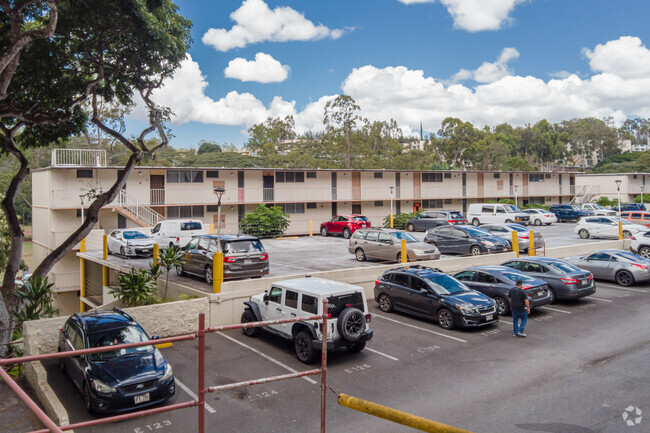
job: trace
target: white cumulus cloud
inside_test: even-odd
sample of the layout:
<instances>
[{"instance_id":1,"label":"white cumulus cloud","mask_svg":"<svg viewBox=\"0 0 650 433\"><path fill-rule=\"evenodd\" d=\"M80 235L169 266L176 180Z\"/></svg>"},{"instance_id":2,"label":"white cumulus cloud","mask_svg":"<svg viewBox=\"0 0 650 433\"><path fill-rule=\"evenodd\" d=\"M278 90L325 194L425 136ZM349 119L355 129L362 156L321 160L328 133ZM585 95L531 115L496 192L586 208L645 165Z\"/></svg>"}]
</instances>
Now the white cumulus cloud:
<instances>
[{"instance_id":1,"label":"white cumulus cloud","mask_svg":"<svg viewBox=\"0 0 650 433\"><path fill-rule=\"evenodd\" d=\"M630 36L624 36L616 40L597 45L594 50L584 49L583 52L590 61L591 68L595 71L615 75L626 78L640 78L650 75L650 52L642 43L641 38Z\"/></svg>"},{"instance_id":2,"label":"white cumulus cloud","mask_svg":"<svg viewBox=\"0 0 650 433\"><path fill-rule=\"evenodd\" d=\"M515 48L504 48L499 57L495 62L484 62L475 70L470 70L462 69L454 75L453 80L456 81L460 81L468 79L472 79L481 83L487 83L496 81L513 73L507 66L510 61L518 58L520 54Z\"/></svg>"},{"instance_id":3,"label":"white cumulus cloud","mask_svg":"<svg viewBox=\"0 0 650 433\"><path fill-rule=\"evenodd\" d=\"M340 29L330 29L326 26L321 24L316 25L311 21L305 18L303 14L289 7L276 7L272 11L263 0L245 0L239 9L235 10L229 17L236 23L230 30L210 28L202 38L203 43L212 46L219 51L226 51L236 48L242 48L248 45L265 41L273 41L278 42L316 40L328 37L335 39L339 38L344 32Z\"/></svg>"},{"instance_id":4,"label":"white cumulus cloud","mask_svg":"<svg viewBox=\"0 0 650 433\"><path fill-rule=\"evenodd\" d=\"M236 58L230 61L228 65L224 70L224 74L226 78L231 78L238 79L242 81L250 81L264 83L281 82L286 80L290 71L290 67L282 64L270 55L260 52L255 55L255 60L248 61L244 58Z\"/></svg>"}]
</instances>

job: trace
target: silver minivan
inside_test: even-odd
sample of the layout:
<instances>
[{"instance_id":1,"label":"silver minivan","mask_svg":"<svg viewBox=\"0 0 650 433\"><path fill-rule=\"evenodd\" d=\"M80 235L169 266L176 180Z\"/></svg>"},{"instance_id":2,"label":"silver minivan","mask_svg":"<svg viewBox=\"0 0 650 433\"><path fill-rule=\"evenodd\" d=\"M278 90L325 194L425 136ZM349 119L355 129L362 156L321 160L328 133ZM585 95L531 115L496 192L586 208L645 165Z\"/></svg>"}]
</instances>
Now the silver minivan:
<instances>
[{"instance_id":1,"label":"silver minivan","mask_svg":"<svg viewBox=\"0 0 650 433\"><path fill-rule=\"evenodd\" d=\"M420 241L411 234L402 230L394 229L369 228L365 229L358 229L349 240L348 251L353 254L358 261L365 261L367 258L392 261L401 261L401 239L406 240L407 256L407 261L428 260L439 259L440 253L436 247Z\"/></svg>"}]
</instances>

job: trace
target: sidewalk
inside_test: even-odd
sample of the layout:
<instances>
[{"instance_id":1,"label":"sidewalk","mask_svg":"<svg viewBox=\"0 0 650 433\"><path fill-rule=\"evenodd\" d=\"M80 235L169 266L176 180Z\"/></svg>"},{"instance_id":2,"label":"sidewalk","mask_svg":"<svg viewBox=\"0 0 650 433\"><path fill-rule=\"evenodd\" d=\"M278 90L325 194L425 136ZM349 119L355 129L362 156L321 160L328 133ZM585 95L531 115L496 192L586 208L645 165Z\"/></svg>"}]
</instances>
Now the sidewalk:
<instances>
[{"instance_id":1,"label":"sidewalk","mask_svg":"<svg viewBox=\"0 0 650 433\"><path fill-rule=\"evenodd\" d=\"M44 428L38 419L16 395L4 381L0 380L0 421L1 431L5 433L23 433ZM32 399L34 399L33 394L26 384L26 380L22 379L17 382L26 390Z\"/></svg>"}]
</instances>

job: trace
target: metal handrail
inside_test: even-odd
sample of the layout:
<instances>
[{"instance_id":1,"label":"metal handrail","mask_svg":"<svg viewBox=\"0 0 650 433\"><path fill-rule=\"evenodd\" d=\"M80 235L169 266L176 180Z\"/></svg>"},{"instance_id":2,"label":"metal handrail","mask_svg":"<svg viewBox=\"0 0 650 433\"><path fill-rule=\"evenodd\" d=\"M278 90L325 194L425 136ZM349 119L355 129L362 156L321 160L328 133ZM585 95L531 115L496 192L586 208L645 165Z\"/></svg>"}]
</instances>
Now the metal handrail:
<instances>
[{"instance_id":1,"label":"metal handrail","mask_svg":"<svg viewBox=\"0 0 650 433\"><path fill-rule=\"evenodd\" d=\"M127 194L125 190L120 190L117 200L118 206L126 210L137 218L145 222L150 226L154 226L160 221L165 220L163 216L148 206L140 202L135 198Z\"/></svg>"},{"instance_id":2,"label":"metal handrail","mask_svg":"<svg viewBox=\"0 0 650 433\"><path fill-rule=\"evenodd\" d=\"M93 167L106 167L106 151L97 149L53 149L51 156L51 165L54 167L74 167L78 166Z\"/></svg>"}]
</instances>

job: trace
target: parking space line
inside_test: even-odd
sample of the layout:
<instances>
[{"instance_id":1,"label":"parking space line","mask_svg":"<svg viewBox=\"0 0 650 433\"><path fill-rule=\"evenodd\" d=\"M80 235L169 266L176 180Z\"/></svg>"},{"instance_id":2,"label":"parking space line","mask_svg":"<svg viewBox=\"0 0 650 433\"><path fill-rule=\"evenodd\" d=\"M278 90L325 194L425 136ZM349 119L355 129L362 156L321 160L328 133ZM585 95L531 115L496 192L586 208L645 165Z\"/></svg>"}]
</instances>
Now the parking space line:
<instances>
[{"instance_id":1,"label":"parking space line","mask_svg":"<svg viewBox=\"0 0 650 433\"><path fill-rule=\"evenodd\" d=\"M600 284L598 287L614 290L620 290L637 292L644 293L648 293L648 291L646 290L629 288L627 287L613 286Z\"/></svg>"},{"instance_id":2,"label":"parking space line","mask_svg":"<svg viewBox=\"0 0 650 433\"><path fill-rule=\"evenodd\" d=\"M502 322L507 323L511 325L514 324L512 323L514 322L508 321L504 319L499 318L499 322Z\"/></svg>"},{"instance_id":3,"label":"parking space line","mask_svg":"<svg viewBox=\"0 0 650 433\"><path fill-rule=\"evenodd\" d=\"M250 350L255 353L272 362L293 373L298 373L298 371L275 359L248 345L239 341L234 338L227 335L221 332L216 332L216 334L220 335L225 338L230 340L235 343ZM310 378L306 376L301 378L313 384L317 384L317 382Z\"/></svg>"},{"instance_id":4,"label":"parking space line","mask_svg":"<svg viewBox=\"0 0 650 433\"><path fill-rule=\"evenodd\" d=\"M367 347L364 349L385 357L394 361L399 361L399 359L395 357L388 355L373 349Z\"/></svg>"},{"instance_id":5,"label":"parking space line","mask_svg":"<svg viewBox=\"0 0 650 433\"><path fill-rule=\"evenodd\" d=\"M179 378L175 376L175 383L189 395L193 399L198 402L198 396L189 388L177 379ZM208 412L212 414L216 413L215 409L212 408L209 404L205 403L205 408Z\"/></svg>"},{"instance_id":6,"label":"parking space line","mask_svg":"<svg viewBox=\"0 0 650 433\"><path fill-rule=\"evenodd\" d=\"M285 267L292 268L304 271L311 272L318 272L318 270L313 268L307 268L296 266L285 264L274 264L275 267Z\"/></svg>"},{"instance_id":7,"label":"parking space line","mask_svg":"<svg viewBox=\"0 0 650 433\"><path fill-rule=\"evenodd\" d=\"M604 302L611 302L609 303L613 302L612 300L604 299L591 296L589 296L589 299L591 299Z\"/></svg>"},{"instance_id":8,"label":"parking space line","mask_svg":"<svg viewBox=\"0 0 650 433\"><path fill-rule=\"evenodd\" d=\"M409 327L417 329L437 335L444 337L464 343L468 342L467 341L459 338L447 335L440 333L424 328L413 325L390 318L377 314L373 314L373 317L377 317L396 323Z\"/></svg>"},{"instance_id":9,"label":"parking space line","mask_svg":"<svg viewBox=\"0 0 650 433\"><path fill-rule=\"evenodd\" d=\"M543 309L551 311L558 312L566 314L572 314L571 312L563 310L553 308L544 306L538 308Z\"/></svg>"}]
</instances>

